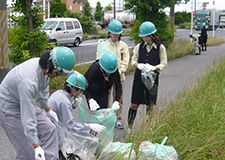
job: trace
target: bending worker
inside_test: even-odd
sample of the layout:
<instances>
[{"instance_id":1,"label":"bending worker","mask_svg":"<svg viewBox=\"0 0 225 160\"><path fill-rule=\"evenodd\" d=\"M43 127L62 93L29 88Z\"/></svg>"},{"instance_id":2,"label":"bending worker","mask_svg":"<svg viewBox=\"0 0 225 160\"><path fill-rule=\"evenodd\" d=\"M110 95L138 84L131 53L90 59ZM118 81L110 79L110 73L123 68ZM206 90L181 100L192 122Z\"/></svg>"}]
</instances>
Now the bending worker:
<instances>
[{"instance_id":1,"label":"bending worker","mask_svg":"<svg viewBox=\"0 0 225 160\"><path fill-rule=\"evenodd\" d=\"M201 35L197 34L190 33L189 36L191 38L194 40L194 46L195 48L193 49L197 50L198 48L198 53L195 54L200 55L201 53L201 46L203 43Z\"/></svg>"},{"instance_id":2,"label":"bending worker","mask_svg":"<svg viewBox=\"0 0 225 160\"><path fill-rule=\"evenodd\" d=\"M58 118L55 112L50 109L47 103L49 95L49 78L53 78L57 76L67 76L71 73L75 63L75 56L73 51L66 47L55 47L51 52L46 50L40 58L32 58L14 67L4 78L0 86L0 119L2 126L15 149L16 160L45 160L45 156L49 160L58 160L58 147L57 132L55 126L50 120L51 119L57 122ZM38 102L43 110L39 109L37 102Z\"/></svg>"},{"instance_id":3,"label":"bending worker","mask_svg":"<svg viewBox=\"0 0 225 160\"><path fill-rule=\"evenodd\" d=\"M64 89L63 90L59 90L53 93L50 97L48 101L48 104L54 112L58 115L59 121L61 121L70 131L82 134L83 135L90 135L90 130L92 130L99 133L103 132L106 128L104 126L96 123L82 123L74 121L74 109L77 107L76 98L86 90L87 81L83 75L77 72L74 72L73 74L69 76L64 85ZM59 140L59 146L61 146L61 140ZM74 102L73 102L71 98L74 98Z\"/></svg>"},{"instance_id":4,"label":"bending worker","mask_svg":"<svg viewBox=\"0 0 225 160\"><path fill-rule=\"evenodd\" d=\"M118 68L120 75L122 87L122 91L120 100L119 101L120 105L120 109L117 112L117 122L116 127L119 129L123 129L124 127L122 123L122 118L121 113L122 115L123 101L123 90L125 87L125 73L128 67L130 56L128 47L126 43L121 40L121 35L123 31L121 22L117 20L111 20L108 26L108 31L109 37L108 35L108 40L106 40L106 45L109 44L108 47L117 57L118 61ZM115 96L116 94L115 85L113 85L113 101L115 101ZM111 96L111 95L112 94L108 95Z\"/></svg>"},{"instance_id":5,"label":"bending worker","mask_svg":"<svg viewBox=\"0 0 225 160\"><path fill-rule=\"evenodd\" d=\"M115 101L113 103L112 107L114 110L118 110L120 108L119 103L119 102L121 95L122 90L119 72L117 68L117 57L112 53L106 53L98 60L97 60L90 66L88 70L85 74L85 78L87 79L88 85L88 86L85 92L84 92L90 108L90 110L94 111L97 109L107 108L108 107L108 103L109 91L113 84L115 84L116 93L115 97Z\"/></svg>"}]
</instances>

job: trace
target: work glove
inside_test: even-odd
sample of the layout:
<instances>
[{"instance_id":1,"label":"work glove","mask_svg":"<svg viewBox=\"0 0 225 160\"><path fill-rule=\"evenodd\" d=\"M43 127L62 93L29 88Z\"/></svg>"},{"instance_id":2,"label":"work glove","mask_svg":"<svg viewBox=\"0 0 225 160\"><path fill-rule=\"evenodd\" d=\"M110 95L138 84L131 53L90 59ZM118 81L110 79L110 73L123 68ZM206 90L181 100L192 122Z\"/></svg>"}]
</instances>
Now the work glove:
<instances>
[{"instance_id":1,"label":"work glove","mask_svg":"<svg viewBox=\"0 0 225 160\"><path fill-rule=\"evenodd\" d=\"M152 70L155 70L155 66L153 66L147 63L147 64L144 65L144 71L148 72Z\"/></svg>"},{"instance_id":2,"label":"work glove","mask_svg":"<svg viewBox=\"0 0 225 160\"><path fill-rule=\"evenodd\" d=\"M45 158L44 151L40 146L34 149L35 153L35 160L47 160Z\"/></svg>"},{"instance_id":3,"label":"work glove","mask_svg":"<svg viewBox=\"0 0 225 160\"><path fill-rule=\"evenodd\" d=\"M118 101L114 101L113 106L112 104L112 109L116 111L117 110L119 110L120 106Z\"/></svg>"},{"instance_id":4,"label":"work glove","mask_svg":"<svg viewBox=\"0 0 225 160\"><path fill-rule=\"evenodd\" d=\"M56 113L50 109L50 111L46 112L47 117L48 117L52 120L56 121L58 124L58 117Z\"/></svg>"},{"instance_id":5,"label":"work glove","mask_svg":"<svg viewBox=\"0 0 225 160\"><path fill-rule=\"evenodd\" d=\"M95 101L92 97L89 101L90 110L93 111L97 110L99 107L100 109L100 107L96 101Z\"/></svg>"},{"instance_id":6,"label":"work glove","mask_svg":"<svg viewBox=\"0 0 225 160\"><path fill-rule=\"evenodd\" d=\"M140 63L138 63L137 67L139 70L143 70L145 65L146 64Z\"/></svg>"},{"instance_id":7,"label":"work glove","mask_svg":"<svg viewBox=\"0 0 225 160\"><path fill-rule=\"evenodd\" d=\"M96 132L101 133L105 131L106 127L100 124L94 123L89 123L90 129Z\"/></svg>"},{"instance_id":8,"label":"work glove","mask_svg":"<svg viewBox=\"0 0 225 160\"><path fill-rule=\"evenodd\" d=\"M120 75L123 73L121 70L118 70Z\"/></svg>"}]
</instances>

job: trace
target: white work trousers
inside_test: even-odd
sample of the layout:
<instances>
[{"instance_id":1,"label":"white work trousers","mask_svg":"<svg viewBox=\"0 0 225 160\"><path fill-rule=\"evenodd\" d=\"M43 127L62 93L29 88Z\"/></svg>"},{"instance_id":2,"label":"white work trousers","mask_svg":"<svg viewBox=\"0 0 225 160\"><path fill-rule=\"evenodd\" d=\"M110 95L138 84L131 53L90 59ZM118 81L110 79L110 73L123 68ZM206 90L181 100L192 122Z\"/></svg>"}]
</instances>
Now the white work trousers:
<instances>
[{"instance_id":1,"label":"white work trousers","mask_svg":"<svg viewBox=\"0 0 225 160\"><path fill-rule=\"evenodd\" d=\"M31 143L26 136L25 136L23 127L19 112L8 112L2 111L0 108L0 120L1 124L7 135L13 145L15 150L16 160L34 160L34 149ZM57 160L58 158L58 140L56 128L54 124L47 117L44 110L43 112L41 109L37 108L37 125L38 137L40 141L40 146L44 149L45 153L46 160Z\"/></svg>"}]
</instances>

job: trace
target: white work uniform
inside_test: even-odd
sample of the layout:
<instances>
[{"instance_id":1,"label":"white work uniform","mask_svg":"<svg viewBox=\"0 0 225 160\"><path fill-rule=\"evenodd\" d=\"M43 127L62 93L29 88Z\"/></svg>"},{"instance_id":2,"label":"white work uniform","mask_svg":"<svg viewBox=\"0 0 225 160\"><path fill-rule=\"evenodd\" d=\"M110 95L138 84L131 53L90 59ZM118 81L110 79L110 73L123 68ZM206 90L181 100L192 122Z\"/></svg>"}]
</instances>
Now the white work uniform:
<instances>
[{"instance_id":1,"label":"white work uniform","mask_svg":"<svg viewBox=\"0 0 225 160\"><path fill-rule=\"evenodd\" d=\"M79 133L83 135L89 135L90 137L90 128L88 124L87 123L83 123L77 122L74 120L75 115L74 114L73 108L73 104L70 96L68 92L64 90L58 90L51 95L48 101L48 106L57 114L59 121L63 123L67 129L68 128L70 131L74 132ZM62 141L59 135L59 149L60 149L62 145Z\"/></svg>"},{"instance_id":2,"label":"white work uniform","mask_svg":"<svg viewBox=\"0 0 225 160\"><path fill-rule=\"evenodd\" d=\"M40 142L40 146L44 149L45 153L46 159L52 160L56 160L58 157L58 146L57 133L56 129L54 125L47 117L45 111L41 110L37 105L37 100L42 108L48 108L47 102L49 94L49 82L48 77L44 74L42 69L39 64L39 58L33 58L28 60L13 68L6 76L3 80L0 86L0 120L3 127L12 144L13 144L15 148L16 160L30 160L34 159L34 150L32 145Z\"/></svg>"}]
</instances>

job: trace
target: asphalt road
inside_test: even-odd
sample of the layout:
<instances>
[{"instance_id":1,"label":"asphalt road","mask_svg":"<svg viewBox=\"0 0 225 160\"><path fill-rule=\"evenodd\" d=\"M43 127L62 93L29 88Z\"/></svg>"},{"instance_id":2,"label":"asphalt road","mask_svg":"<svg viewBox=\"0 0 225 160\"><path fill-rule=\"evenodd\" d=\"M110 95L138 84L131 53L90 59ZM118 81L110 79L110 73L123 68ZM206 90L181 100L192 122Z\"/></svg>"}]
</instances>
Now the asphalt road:
<instances>
[{"instance_id":1,"label":"asphalt road","mask_svg":"<svg viewBox=\"0 0 225 160\"><path fill-rule=\"evenodd\" d=\"M166 103L167 101L175 99L177 95L181 92L186 90L191 84L196 83L200 77L202 73L206 71L208 67L223 57L225 57L225 44L218 46L208 47L206 52L205 50L201 55L188 55L184 57L177 59L168 62L168 66L160 75L159 87L158 102L158 108L162 104ZM15 158L13 149L14 150L1 126L0 129L0 160L11 160ZM124 93L124 105L122 115L123 121L126 125L127 121L128 110L130 105L131 93L133 78L133 73L126 75L126 79ZM141 115L145 114L145 105L139 108L135 122L135 126L137 126ZM124 134L124 130L115 129L115 141L122 139ZM179 30L179 34L188 35L189 31L187 30ZM224 30L220 30L220 34L217 36L225 38ZM208 32L209 37L212 32Z\"/></svg>"}]
</instances>

